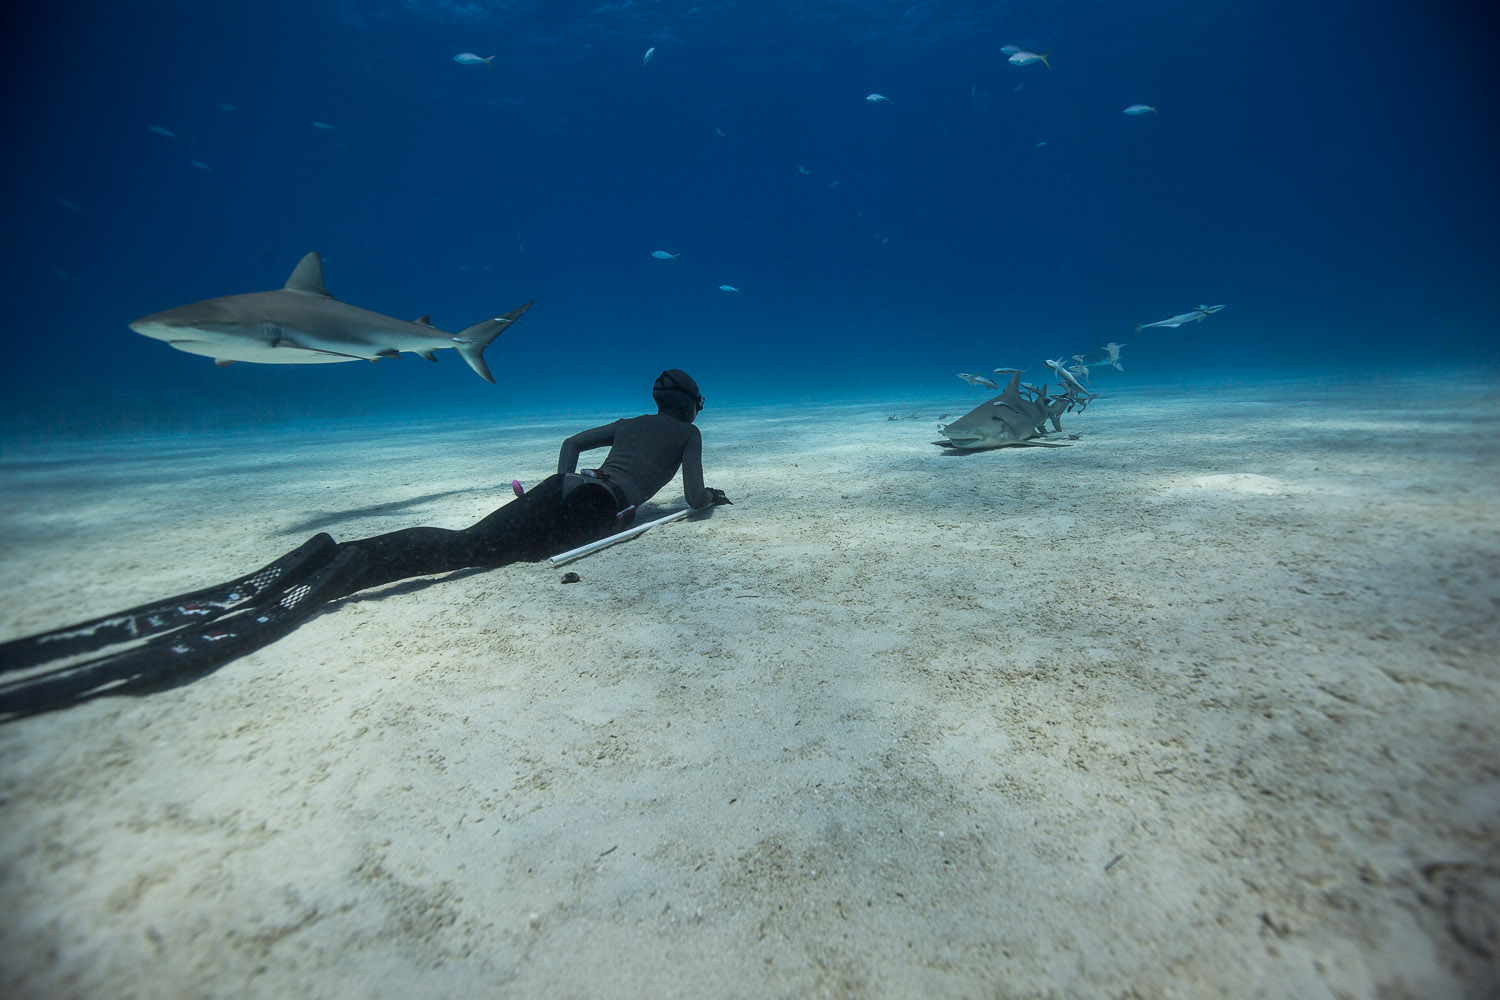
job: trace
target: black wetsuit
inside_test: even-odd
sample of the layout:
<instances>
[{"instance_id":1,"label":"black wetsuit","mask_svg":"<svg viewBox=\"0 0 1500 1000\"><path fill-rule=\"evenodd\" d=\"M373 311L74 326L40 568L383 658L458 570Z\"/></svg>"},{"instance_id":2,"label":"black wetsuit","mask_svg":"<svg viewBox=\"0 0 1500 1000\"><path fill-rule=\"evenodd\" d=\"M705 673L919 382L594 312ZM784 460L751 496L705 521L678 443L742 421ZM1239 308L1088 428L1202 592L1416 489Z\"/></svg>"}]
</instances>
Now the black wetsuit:
<instances>
[{"instance_id":1,"label":"black wetsuit","mask_svg":"<svg viewBox=\"0 0 1500 1000\"><path fill-rule=\"evenodd\" d=\"M703 402L688 375L669 369L652 392L663 412L621 420L574 435L560 449L558 472L465 530L416 527L339 544L323 532L275 561L244 576L56 630L0 644L0 720L56 708L105 693L137 693L200 675L283 636L328 600L397 580L472 567L490 568L521 560L536 561L609 535L624 525L622 519L683 471L685 497L694 509L729 502L723 493L703 487L700 433L692 422ZM57 660L131 643L132 647L12 680L5 676ZM573 472L581 451L607 445L611 448L600 468L583 475Z\"/></svg>"},{"instance_id":2,"label":"black wetsuit","mask_svg":"<svg viewBox=\"0 0 1500 1000\"><path fill-rule=\"evenodd\" d=\"M346 594L406 578L472 567L493 568L517 561L537 561L609 535L619 527L620 514L648 500L682 470L685 498L695 510L713 502L703 484L701 434L695 425L663 412L624 419L575 434L561 445L557 472L468 528L460 530L416 527L340 544L339 549L358 548L365 558L365 569L342 591ZM574 473L580 452L609 445L611 451L592 477Z\"/></svg>"}]
</instances>

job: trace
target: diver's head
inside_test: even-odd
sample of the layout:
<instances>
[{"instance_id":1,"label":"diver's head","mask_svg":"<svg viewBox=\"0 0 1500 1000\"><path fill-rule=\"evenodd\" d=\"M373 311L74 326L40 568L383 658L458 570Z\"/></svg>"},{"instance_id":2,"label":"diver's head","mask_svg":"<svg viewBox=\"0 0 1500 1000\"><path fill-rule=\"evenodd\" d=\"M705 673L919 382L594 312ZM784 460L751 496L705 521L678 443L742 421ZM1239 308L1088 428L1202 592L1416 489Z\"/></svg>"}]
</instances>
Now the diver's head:
<instances>
[{"instance_id":1,"label":"diver's head","mask_svg":"<svg viewBox=\"0 0 1500 1000\"><path fill-rule=\"evenodd\" d=\"M652 395L658 406L660 412L690 423L703 408L704 400L695 381L684 371L677 369L663 371L653 385Z\"/></svg>"}]
</instances>

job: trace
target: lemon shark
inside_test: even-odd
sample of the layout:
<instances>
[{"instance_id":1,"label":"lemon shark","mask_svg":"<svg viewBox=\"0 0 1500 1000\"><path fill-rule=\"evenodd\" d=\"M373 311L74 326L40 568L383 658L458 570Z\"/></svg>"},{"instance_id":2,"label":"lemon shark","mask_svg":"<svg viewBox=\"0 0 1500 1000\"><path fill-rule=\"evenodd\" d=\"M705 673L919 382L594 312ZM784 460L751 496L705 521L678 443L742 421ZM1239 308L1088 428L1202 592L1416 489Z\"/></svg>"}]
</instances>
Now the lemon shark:
<instances>
[{"instance_id":1,"label":"lemon shark","mask_svg":"<svg viewBox=\"0 0 1500 1000\"><path fill-rule=\"evenodd\" d=\"M1046 396L1045 388L1038 392L1038 399L1026 399L1020 392L1019 371L1014 371L1006 388L1000 395L981 404L951 423L939 425L938 430L948 439L937 444L961 450L987 449L1010 445L1043 444L1032 440L1043 434L1046 420L1052 418L1055 424L1060 411L1052 412L1052 399Z\"/></svg>"},{"instance_id":2,"label":"lemon shark","mask_svg":"<svg viewBox=\"0 0 1500 1000\"><path fill-rule=\"evenodd\" d=\"M455 335L436 328L425 315L414 321L400 320L334 299L323 286L321 256L315 251L305 254L281 289L217 297L154 313L128 324L134 332L163 341L178 350L211 358L221 367L237 362L272 364L310 364L393 358L406 351L436 362L435 350L454 349L481 378L495 382L482 355L488 344L532 306L530 301L506 314L474 324Z\"/></svg>"}]
</instances>

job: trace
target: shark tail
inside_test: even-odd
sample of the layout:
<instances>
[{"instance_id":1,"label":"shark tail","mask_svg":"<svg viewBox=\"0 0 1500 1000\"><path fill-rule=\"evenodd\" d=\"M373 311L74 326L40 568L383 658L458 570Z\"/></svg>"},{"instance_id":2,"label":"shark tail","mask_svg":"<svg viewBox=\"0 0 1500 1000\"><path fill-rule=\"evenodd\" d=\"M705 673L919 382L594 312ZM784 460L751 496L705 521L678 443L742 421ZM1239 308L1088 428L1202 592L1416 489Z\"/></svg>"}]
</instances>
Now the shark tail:
<instances>
[{"instance_id":1,"label":"shark tail","mask_svg":"<svg viewBox=\"0 0 1500 1000\"><path fill-rule=\"evenodd\" d=\"M494 379L483 357L483 352L497 336L530 308L533 302L529 301L523 305L501 316L472 325L454 336L455 348L464 361L482 378L493 385Z\"/></svg>"}]
</instances>

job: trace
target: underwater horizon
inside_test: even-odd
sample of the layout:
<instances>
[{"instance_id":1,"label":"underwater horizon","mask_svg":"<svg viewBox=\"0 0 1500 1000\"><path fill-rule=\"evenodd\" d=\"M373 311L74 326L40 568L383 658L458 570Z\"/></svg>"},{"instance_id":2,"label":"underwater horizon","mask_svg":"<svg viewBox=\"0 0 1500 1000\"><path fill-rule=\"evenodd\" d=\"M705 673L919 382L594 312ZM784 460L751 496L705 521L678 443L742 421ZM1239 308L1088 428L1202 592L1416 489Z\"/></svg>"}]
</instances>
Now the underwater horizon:
<instances>
[{"instance_id":1,"label":"underwater horizon","mask_svg":"<svg viewBox=\"0 0 1500 1000\"><path fill-rule=\"evenodd\" d=\"M1492 374L1499 358L1492 298L1497 268L1496 72L1479 15L1460 5L1229 3L737 2L334 2L212 5L126 2L108 5L57 3L11 15L21 57L7 63L4 304L10 327L0 439L257 424L283 419L644 409L651 379L666 366L691 370L713 404L942 394L979 401L953 374L1038 364L1113 341L1127 343L1119 385L1300 377L1353 378L1421 369ZM497 384L481 381L457 356L311 365L215 364L131 332L132 319L203 298L276 288L315 249L333 297L406 320L424 314L451 333L534 299L536 306L484 352ZM1132 330L1206 303L1224 312L1174 329ZM1048 60L1013 65L1008 45Z\"/></svg>"}]
</instances>

